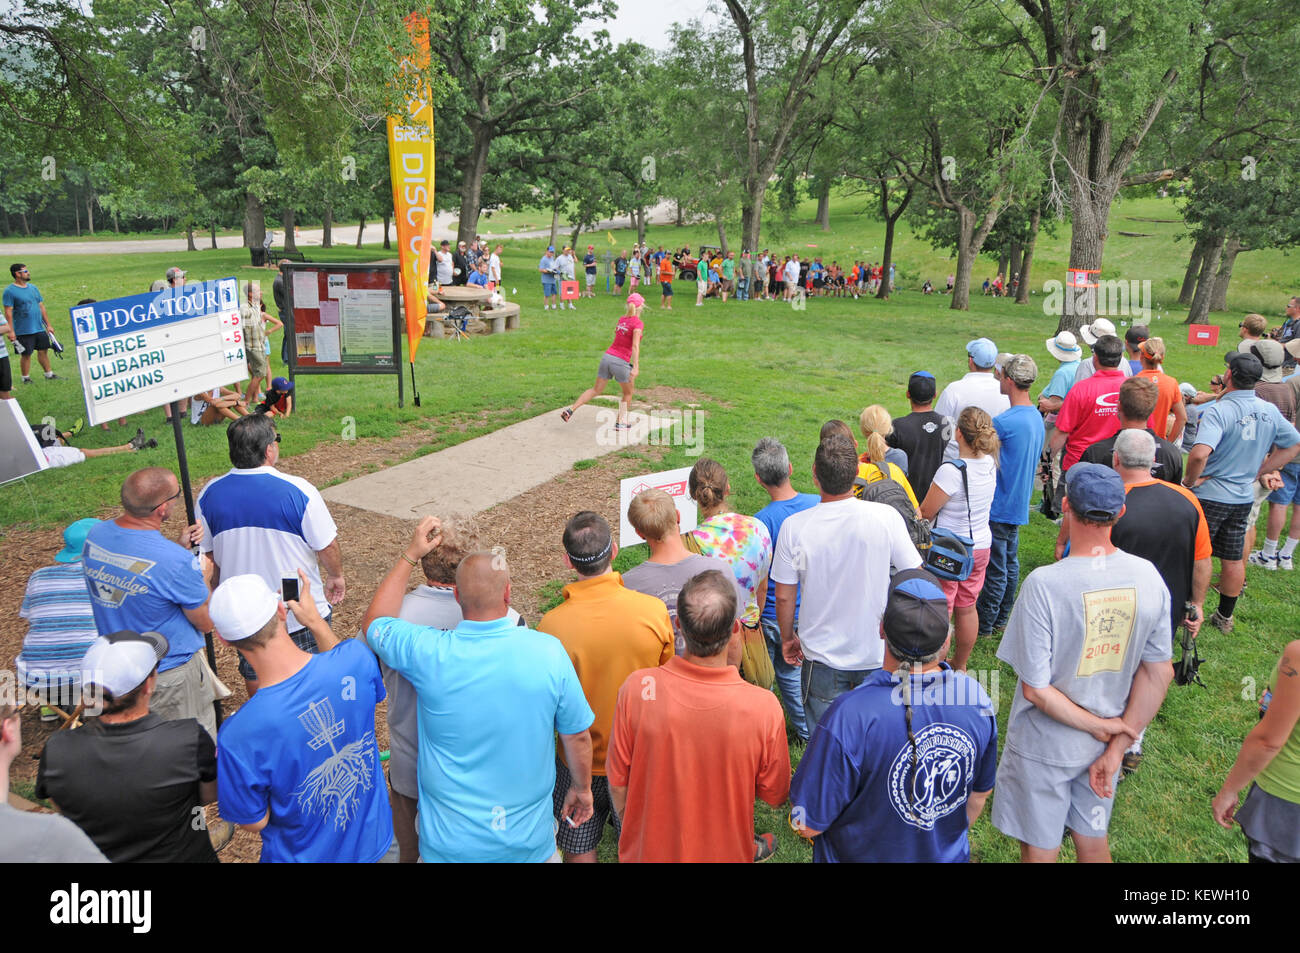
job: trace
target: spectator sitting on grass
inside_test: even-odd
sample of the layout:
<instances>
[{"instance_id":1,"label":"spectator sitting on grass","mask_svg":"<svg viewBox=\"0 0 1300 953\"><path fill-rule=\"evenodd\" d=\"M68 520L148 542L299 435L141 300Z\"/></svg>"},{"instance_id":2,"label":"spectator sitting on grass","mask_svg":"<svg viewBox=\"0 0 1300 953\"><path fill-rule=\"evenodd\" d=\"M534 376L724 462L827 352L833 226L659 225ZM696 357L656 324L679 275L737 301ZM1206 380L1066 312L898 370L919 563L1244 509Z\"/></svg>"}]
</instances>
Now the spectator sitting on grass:
<instances>
[{"instance_id":1,"label":"spectator sitting on grass","mask_svg":"<svg viewBox=\"0 0 1300 953\"><path fill-rule=\"evenodd\" d=\"M271 388L266 392L263 399L254 409L254 414L266 414L285 417L291 415L293 408L293 394L295 387L294 383L283 377L277 377L273 379Z\"/></svg>"}]
</instances>

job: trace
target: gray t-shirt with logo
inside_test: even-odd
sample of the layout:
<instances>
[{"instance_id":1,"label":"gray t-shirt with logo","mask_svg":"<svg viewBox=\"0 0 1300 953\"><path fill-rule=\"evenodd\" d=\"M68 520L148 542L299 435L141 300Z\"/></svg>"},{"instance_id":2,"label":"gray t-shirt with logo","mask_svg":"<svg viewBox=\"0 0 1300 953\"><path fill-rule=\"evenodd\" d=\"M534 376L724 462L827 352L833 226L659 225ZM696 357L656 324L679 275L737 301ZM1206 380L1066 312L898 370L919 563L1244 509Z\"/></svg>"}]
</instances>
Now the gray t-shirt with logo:
<instances>
[{"instance_id":1,"label":"gray t-shirt with logo","mask_svg":"<svg viewBox=\"0 0 1300 953\"><path fill-rule=\"evenodd\" d=\"M734 574L729 563L723 559L691 553L687 558L672 564L645 562L621 574L624 587L661 599L667 608L673 628L675 640L675 656L680 657L685 654L686 648L677 617L677 596L683 585L694 576L711 569L723 572L726 577L734 581ZM737 583L737 594L738 618L743 614L747 596Z\"/></svg>"},{"instance_id":2,"label":"gray t-shirt with logo","mask_svg":"<svg viewBox=\"0 0 1300 953\"><path fill-rule=\"evenodd\" d=\"M1169 591L1153 563L1121 551L1105 556L1075 555L1032 571L1022 584L997 656L1014 668L1019 678L1007 728L1005 746L1028 759L1062 767L1085 768L1104 752L1105 744L1087 733L1052 719L1024 697L1023 686L1056 688L1077 705L1102 718L1118 717L1124 713L1139 664L1164 661L1173 657Z\"/></svg>"}]
</instances>

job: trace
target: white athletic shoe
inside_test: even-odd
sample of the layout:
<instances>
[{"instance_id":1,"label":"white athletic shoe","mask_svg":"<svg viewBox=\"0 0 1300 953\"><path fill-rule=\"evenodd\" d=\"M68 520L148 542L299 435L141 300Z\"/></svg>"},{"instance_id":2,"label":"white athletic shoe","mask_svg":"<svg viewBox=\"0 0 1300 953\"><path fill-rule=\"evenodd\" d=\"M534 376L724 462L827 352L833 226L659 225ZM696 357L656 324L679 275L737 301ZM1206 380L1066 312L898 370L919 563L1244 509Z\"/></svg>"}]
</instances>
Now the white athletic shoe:
<instances>
[{"instance_id":1,"label":"white athletic shoe","mask_svg":"<svg viewBox=\"0 0 1300 953\"><path fill-rule=\"evenodd\" d=\"M1266 556L1262 550L1251 552L1247 560L1249 565L1261 567L1269 571L1277 571L1279 560L1277 556Z\"/></svg>"},{"instance_id":2,"label":"white athletic shoe","mask_svg":"<svg viewBox=\"0 0 1300 953\"><path fill-rule=\"evenodd\" d=\"M576 306L571 302L569 304L569 309L572 310L576 310Z\"/></svg>"},{"instance_id":3,"label":"white athletic shoe","mask_svg":"<svg viewBox=\"0 0 1300 953\"><path fill-rule=\"evenodd\" d=\"M1292 571L1294 568L1292 557L1279 555L1278 558L1277 568L1286 571Z\"/></svg>"}]
</instances>

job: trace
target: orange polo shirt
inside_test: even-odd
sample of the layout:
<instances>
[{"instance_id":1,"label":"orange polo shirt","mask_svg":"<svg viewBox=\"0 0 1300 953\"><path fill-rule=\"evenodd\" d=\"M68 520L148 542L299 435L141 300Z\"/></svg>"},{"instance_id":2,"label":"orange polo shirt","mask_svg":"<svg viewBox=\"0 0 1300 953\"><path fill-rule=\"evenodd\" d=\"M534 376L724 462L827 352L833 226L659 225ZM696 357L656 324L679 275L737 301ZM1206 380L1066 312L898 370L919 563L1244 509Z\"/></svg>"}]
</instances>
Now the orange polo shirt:
<instances>
[{"instance_id":1,"label":"orange polo shirt","mask_svg":"<svg viewBox=\"0 0 1300 953\"><path fill-rule=\"evenodd\" d=\"M628 788L619 849L620 862L752 862L754 851L754 804L756 796L777 807L788 798L791 773L783 712L775 694L743 681L734 666L711 668L675 656L659 668L633 672L620 688L606 767L609 785Z\"/></svg>"},{"instance_id":2,"label":"orange polo shirt","mask_svg":"<svg viewBox=\"0 0 1300 953\"><path fill-rule=\"evenodd\" d=\"M674 655L674 635L665 604L659 599L624 587L620 573L612 572L566 585L563 591L564 602L543 616L536 630L555 636L564 646L575 669L587 701L596 716L590 730L593 745L592 766L593 775L604 776L606 755L618 692L629 673L641 668L658 667ZM562 747L556 749L563 759Z\"/></svg>"}]
</instances>

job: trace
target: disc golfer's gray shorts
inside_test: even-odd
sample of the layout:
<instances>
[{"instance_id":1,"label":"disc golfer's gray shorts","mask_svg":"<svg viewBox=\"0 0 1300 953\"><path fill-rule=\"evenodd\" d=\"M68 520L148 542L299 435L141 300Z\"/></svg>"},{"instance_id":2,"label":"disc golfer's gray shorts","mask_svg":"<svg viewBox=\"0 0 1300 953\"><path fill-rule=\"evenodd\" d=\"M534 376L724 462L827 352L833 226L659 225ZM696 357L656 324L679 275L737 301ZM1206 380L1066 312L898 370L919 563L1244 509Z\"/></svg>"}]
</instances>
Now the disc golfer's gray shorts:
<instances>
[{"instance_id":1,"label":"disc golfer's gray shorts","mask_svg":"<svg viewBox=\"0 0 1300 953\"><path fill-rule=\"evenodd\" d=\"M632 368L629 362L606 353L601 358L598 370L598 378L605 380L612 379L620 383L628 383L631 379L631 372Z\"/></svg>"},{"instance_id":2,"label":"disc golfer's gray shorts","mask_svg":"<svg viewBox=\"0 0 1300 953\"><path fill-rule=\"evenodd\" d=\"M1035 847L1049 850L1059 847L1066 828L1083 837L1101 837L1106 835L1113 806L1113 798L1100 799L1090 787L1088 767L1063 767L1035 761L1006 748L998 766L992 816L993 825L1007 835Z\"/></svg>"}]
</instances>

